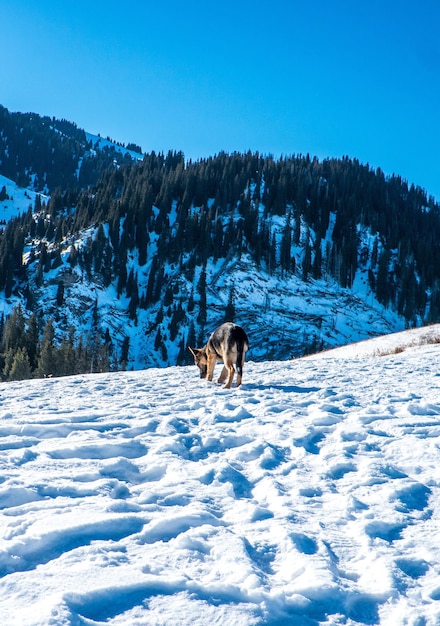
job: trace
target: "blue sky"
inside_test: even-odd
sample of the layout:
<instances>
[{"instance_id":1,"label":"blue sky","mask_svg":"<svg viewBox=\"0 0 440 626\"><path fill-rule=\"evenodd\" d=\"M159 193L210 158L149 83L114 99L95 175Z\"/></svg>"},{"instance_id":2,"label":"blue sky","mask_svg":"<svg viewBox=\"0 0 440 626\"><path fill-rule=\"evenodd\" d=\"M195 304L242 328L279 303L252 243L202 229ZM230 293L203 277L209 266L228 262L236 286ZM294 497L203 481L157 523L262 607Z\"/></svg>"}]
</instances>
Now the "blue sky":
<instances>
[{"instance_id":1,"label":"blue sky","mask_svg":"<svg viewBox=\"0 0 440 626\"><path fill-rule=\"evenodd\" d=\"M440 3L436 0L371 0L359 3L352 0L274 0L262 2L224 0L220 3L192 0L186 2L137 0L128 3L98 0L1 0L2 61L0 65L0 103L12 111L32 111L73 121L86 130L121 141L139 143L144 151L182 150L189 159L225 152L253 150L272 155L307 153L323 158L349 155L391 174L396 173L440 199Z\"/></svg>"}]
</instances>

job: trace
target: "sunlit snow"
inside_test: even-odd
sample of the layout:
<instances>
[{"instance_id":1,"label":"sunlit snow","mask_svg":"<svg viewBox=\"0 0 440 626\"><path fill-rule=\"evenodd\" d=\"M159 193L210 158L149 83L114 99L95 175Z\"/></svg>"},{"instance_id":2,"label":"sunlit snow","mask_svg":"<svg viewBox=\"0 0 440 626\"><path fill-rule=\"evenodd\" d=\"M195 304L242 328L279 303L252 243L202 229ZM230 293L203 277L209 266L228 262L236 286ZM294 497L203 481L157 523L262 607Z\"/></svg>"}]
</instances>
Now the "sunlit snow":
<instances>
[{"instance_id":1,"label":"sunlit snow","mask_svg":"<svg viewBox=\"0 0 440 626\"><path fill-rule=\"evenodd\" d=\"M109 625L274 625L365 624L429 626L440 623L439 464L440 429L439 344L432 343L440 329L432 327L293 361L246 364L242 388L227 390L200 380L194 366L8 383L0 385L0 612L2 625L48 626ZM420 345L420 337L428 335L431 343Z\"/></svg>"}]
</instances>

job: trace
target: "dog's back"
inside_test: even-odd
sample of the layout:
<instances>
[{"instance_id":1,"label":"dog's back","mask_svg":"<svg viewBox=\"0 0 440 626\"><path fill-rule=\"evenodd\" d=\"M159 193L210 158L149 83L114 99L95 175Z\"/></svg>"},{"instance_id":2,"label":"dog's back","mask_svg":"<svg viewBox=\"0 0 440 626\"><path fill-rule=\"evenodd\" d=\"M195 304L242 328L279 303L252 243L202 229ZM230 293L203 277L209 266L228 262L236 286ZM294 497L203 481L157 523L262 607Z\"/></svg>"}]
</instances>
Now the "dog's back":
<instances>
[{"instance_id":1,"label":"dog's back","mask_svg":"<svg viewBox=\"0 0 440 626\"><path fill-rule=\"evenodd\" d=\"M223 349L230 351L236 347L242 352L248 349L248 338L244 330L239 326L231 322L226 322L217 328L211 335L208 341L208 346L220 355Z\"/></svg>"}]
</instances>

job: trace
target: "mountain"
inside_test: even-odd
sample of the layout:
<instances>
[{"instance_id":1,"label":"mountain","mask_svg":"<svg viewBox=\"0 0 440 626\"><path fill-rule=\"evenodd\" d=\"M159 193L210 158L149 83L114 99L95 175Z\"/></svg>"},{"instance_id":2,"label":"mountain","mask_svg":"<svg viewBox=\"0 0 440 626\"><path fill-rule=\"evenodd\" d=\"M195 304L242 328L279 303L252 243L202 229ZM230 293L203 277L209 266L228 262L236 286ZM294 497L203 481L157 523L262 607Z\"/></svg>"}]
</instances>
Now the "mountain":
<instances>
[{"instance_id":1,"label":"mountain","mask_svg":"<svg viewBox=\"0 0 440 626\"><path fill-rule=\"evenodd\" d=\"M4 626L167 624L173 626L232 624L242 626L320 626L336 624L392 626L402 624L433 626L440 621L438 520L440 515L438 464L440 395L438 372L440 327L435 325L292 361L245 364L243 386L228 391L199 379L196 367L176 367L4 383L1 420L0 549L0 609Z\"/></svg>"},{"instance_id":2,"label":"mountain","mask_svg":"<svg viewBox=\"0 0 440 626\"><path fill-rule=\"evenodd\" d=\"M0 105L0 173L21 186L37 192L48 194L56 189L83 188L97 182L103 171L115 164L121 164L135 158L142 158L141 148L135 146L136 152L109 140L105 140L84 131L71 122L32 113L9 112L6 108Z\"/></svg>"},{"instance_id":3,"label":"mountain","mask_svg":"<svg viewBox=\"0 0 440 626\"><path fill-rule=\"evenodd\" d=\"M253 360L286 359L374 336L440 321L440 207L423 189L348 158L319 160L305 154L275 158L254 153L221 154L194 162L179 152L141 154L137 146L124 146L92 136L69 123L29 114L9 114L7 129L0 130L4 154L26 154L16 178L49 195L35 195L31 209L6 225L0 243L0 289L3 293L3 376L7 379L35 373L45 375L189 363L188 345L203 345L212 330L225 319L236 319L249 333ZM27 146L53 146L50 175ZM11 160L5 170L1 159L0 174L12 177ZM63 160L71 166L59 169Z\"/></svg>"}]
</instances>

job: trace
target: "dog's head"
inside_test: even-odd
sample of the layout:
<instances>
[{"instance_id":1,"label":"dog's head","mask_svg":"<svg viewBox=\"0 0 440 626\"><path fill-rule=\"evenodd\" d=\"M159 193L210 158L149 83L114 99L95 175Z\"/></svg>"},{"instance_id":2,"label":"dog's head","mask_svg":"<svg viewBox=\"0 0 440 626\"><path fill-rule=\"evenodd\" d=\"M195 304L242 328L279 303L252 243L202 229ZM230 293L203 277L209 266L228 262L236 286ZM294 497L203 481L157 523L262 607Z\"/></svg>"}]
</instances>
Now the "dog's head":
<instances>
[{"instance_id":1,"label":"dog's head","mask_svg":"<svg viewBox=\"0 0 440 626\"><path fill-rule=\"evenodd\" d=\"M194 357L194 363L199 367L200 371L200 378L204 379L207 375L207 366L208 362L206 350L204 349L193 348L189 347L189 351L190 350Z\"/></svg>"}]
</instances>

